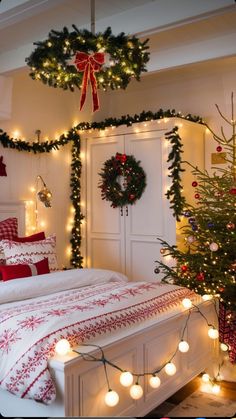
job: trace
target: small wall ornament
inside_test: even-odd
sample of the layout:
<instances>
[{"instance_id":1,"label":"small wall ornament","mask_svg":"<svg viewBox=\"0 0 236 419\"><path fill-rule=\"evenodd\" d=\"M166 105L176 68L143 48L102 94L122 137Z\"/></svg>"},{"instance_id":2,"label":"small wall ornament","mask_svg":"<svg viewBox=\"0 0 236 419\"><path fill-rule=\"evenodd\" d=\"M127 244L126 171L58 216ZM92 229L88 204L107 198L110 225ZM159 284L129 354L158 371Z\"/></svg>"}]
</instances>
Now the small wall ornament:
<instances>
[{"instance_id":1,"label":"small wall ornament","mask_svg":"<svg viewBox=\"0 0 236 419\"><path fill-rule=\"evenodd\" d=\"M131 155L116 153L116 155L112 157L105 162L100 175L102 179L100 185L102 199L111 202L111 207L113 208L122 207L129 204L132 205L139 199L140 199L146 186L146 174L140 165L140 161L138 161ZM123 184L119 181L123 176Z\"/></svg>"},{"instance_id":2,"label":"small wall ornament","mask_svg":"<svg viewBox=\"0 0 236 419\"><path fill-rule=\"evenodd\" d=\"M7 176L6 168L6 164L3 163L3 156L0 156L0 176Z\"/></svg>"}]
</instances>

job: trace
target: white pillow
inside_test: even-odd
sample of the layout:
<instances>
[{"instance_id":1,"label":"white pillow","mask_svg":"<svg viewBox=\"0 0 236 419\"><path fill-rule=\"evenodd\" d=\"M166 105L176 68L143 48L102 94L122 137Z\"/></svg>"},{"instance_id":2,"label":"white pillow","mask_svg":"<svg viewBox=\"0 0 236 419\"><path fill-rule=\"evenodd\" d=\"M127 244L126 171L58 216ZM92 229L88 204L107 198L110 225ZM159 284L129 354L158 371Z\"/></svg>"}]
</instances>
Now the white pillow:
<instances>
[{"instance_id":1,"label":"white pillow","mask_svg":"<svg viewBox=\"0 0 236 419\"><path fill-rule=\"evenodd\" d=\"M21 263L30 264L35 263L45 258L48 258L50 271L54 271L58 269L58 266L56 252L56 236L52 235L43 240L32 242L27 242L23 243L10 240L2 240L1 243L4 253L7 265L17 264Z\"/></svg>"}]
</instances>

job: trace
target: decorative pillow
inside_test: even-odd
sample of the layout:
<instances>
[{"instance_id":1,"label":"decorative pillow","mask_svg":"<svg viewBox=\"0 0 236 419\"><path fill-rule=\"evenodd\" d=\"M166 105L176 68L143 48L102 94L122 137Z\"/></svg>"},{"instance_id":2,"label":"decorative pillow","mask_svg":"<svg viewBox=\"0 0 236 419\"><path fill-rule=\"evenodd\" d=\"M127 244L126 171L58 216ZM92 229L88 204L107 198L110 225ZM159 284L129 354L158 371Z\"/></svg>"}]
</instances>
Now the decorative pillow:
<instances>
[{"instance_id":1,"label":"decorative pillow","mask_svg":"<svg viewBox=\"0 0 236 419\"><path fill-rule=\"evenodd\" d=\"M16 236L12 238L13 241L18 242L23 242L21 243L29 242L33 242L41 240L44 240L46 237L44 232L39 232L32 235L24 237L18 237Z\"/></svg>"},{"instance_id":2,"label":"decorative pillow","mask_svg":"<svg viewBox=\"0 0 236 419\"><path fill-rule=\"evenodd\" d=\"M29 264L31 265L24 264L8 265L0 266L0 278L4 281L32 276L45 274L50 273L48 261L48 258L44 258L44 259L34 264Z\"/></svg>"},{"instance_id":3,"label":"decorative pillow","mask_svg":"<svg viewBox=\"0 0 236 419\"><path fill-rule=\"evenodd\" d=\"M4 250L5 257L7 265L20 264L33 264L43 259L44 258L48 258L50 271L54 271L58 269L58 266L56 252L56 239L55 235L52 235L43 240L33 242L19 243L14 241L6 240L2 240L2 246Z\"/></svg>"},{"instance_id":4,"label":"decorative pillow","mask_svg":"<svg viewBox=\"0 0 236 419\"><path fill-rule=\"evenodd\" d=\"M18 222L17 218L13 217L0 222L0 264L4 264L5 262L5 256L3 252L3 249L1 245L1 240L5 239L12 240L14 236L17 236L18 234Z\"/></svg>"}]
</instances>

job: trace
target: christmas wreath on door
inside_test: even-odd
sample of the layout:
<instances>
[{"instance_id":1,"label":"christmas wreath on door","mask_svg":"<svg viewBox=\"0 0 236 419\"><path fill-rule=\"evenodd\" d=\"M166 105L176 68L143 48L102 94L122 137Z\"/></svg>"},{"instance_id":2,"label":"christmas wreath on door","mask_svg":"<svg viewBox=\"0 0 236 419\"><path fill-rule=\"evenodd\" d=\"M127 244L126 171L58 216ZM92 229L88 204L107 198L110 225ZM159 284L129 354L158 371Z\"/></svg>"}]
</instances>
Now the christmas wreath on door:
<instances>
[{"instance_id":1,"label":"christmas wreath on door","mask_svg":"<svg viewBox=\"0 0 236 419\"><path fill-rule=\"evenodd\" d=\"M105 161L104 165L99 174L101 177L101 183L99 183L99 187L101 190L101 195L103 200L110 201L113 208L122 207L129 204L133 205L138 199L140 199L146 186L146 175L143 169L140 165L140 161L138 161L131 155L116 153L116 155Z\"/></svg>"}]
</instances>

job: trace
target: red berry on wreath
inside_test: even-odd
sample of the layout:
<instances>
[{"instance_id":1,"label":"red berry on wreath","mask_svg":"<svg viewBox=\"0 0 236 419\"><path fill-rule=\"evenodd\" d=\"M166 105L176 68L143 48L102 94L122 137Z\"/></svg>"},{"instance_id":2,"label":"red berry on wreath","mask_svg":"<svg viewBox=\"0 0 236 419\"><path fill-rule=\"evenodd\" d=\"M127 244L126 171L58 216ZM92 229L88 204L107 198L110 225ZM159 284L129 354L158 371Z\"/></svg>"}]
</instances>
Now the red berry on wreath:
<instances>
[{"instance_id":1,"label":"red berry on wreath","mask_svg":"<svg viewBox=\"0 0 236 419\"><path fill-rule=\"evenodd\" d=\"M218 146L217 146L216 150L217 152L221 152L222 151L222 147L220 145Z\"/></svg>"},{"instance_id":2,"label":"red berry on wreath","mask_svg":"<svg viewBox=\"0 0 236 419\"><path fill-rule=\"evenodd\" d=\"M129 198L131 201L135 199L135 195L134 194L130 194L129 197Z\"/></svg>"},{"instance_id":3,"label":"red berry on wreath","mask_svg":"<svg viewBox=\"0 0 236 419\"><path fill-rule=\"evenodd\" d=\"M186 272L188 270L188 266L186 265L182 265L181 268L182 272Z\"/></svg>"},{"instance_id":4,"label":"red berry on wreath","mask_svg":"<svg viewBox=\"0 0 236 419\"><path fill-rule=\"evenodd\" d=\"M193 181L192 184L193 187L195 187L199 184L195 181Z\"/></svg>"},{"instance_id":5,"label":"red berry on wreath","mask_svg":"<svg viewBox=\"0 0 236 419\"><path fill-rule=\"evenodd\" d=\"M230 189L229 192L231 195L236 195L236 188L234 187Z\"/></svg>"},{"instance_id":6,"label":"red berry on wreath","mask_svg":"<svg viewBox=\"0 0 236 419\"><path fill-rule=\"evenodd\" d=\"M199 199L200 198L200 194L197 193L194 195L195 199Z\"/></svg>"}]
</instances>

